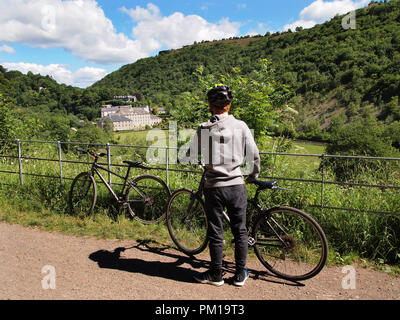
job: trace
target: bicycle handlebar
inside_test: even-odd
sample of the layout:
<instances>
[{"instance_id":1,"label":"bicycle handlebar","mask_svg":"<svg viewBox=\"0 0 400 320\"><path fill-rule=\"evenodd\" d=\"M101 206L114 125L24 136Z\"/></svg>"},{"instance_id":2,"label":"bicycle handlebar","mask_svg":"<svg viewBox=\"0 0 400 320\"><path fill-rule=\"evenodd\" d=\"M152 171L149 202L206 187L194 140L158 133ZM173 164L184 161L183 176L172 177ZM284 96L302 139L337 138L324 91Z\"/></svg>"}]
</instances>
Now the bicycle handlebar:
<instances>
[{"instance_id":1,"label":"bicycle handlebar","mask_svg":"<svg viewBox=\"0 0 400 320\"><path fill-rule=\"evenodd\" d=\"M249 183L252 184L256 184L254 185L258 186L258 190L261 191L266 189L275 190L280 190L291 191L291 189L284 188L277 185L278 182L276 181L264 181L256 180Z\"/></svg>"},{"instance_id":2,"label":"bicycle handlebar","mask_svg":"<svg viewBox=\"0 0 400 320\"><path fill-rule=\"evenodd\" d=\"M79 148L76 149L76 150L82 153L85 153L90 155L94 157L103 157L108 155L105 153L97 153L90 151L92 150L87 150Z\"/></svg>"}]
</instances>

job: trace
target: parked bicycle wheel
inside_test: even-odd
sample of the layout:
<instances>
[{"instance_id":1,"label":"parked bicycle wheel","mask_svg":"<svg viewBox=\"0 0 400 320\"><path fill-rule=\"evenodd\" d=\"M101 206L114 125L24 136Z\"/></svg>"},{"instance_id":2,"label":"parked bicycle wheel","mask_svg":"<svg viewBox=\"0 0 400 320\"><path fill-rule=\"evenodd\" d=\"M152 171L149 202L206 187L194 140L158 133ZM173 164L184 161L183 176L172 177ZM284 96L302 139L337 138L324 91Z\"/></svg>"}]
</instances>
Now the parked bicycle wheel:
<instances>
[{"instance_id":1,"label":"parked bicycle wheel","mask_svg":"<svg viewBox=\"0 0 400 320\"><path fill-rule=\"evenodd\" d=\"M186 189L180 189L172 195L168 205L167 216L167 226L171 237L173 241L181 251L188 255L194 255L200 253L206 248L208 241L208 234L207 230L208 224L204 206L203 200L191 191Z\"/></svg>"},{"instance_id":2,"label":"parked bicycle wheel","mask_svg":"<svg viewBox=\"0 0 400 320\"><path fill-rule=\"evenodd\" d=\"M69 196L69 206L70 214L77 215L92 215L95 207L97 196L97 188L95 180L93 176L88 172L81 172L73 181L70 189Z\"/></svg>"},{"instance_id":3,"label":"parked bicycle wheel","mask_svg":"<svg viewBox=\"0 0 400 320\"><path fill-rule=\"evenodd\" d=\"M303 212L294 208L282 207L271 209L261 214L257 220L253 232L253 236L255 240L255 252L261 263L269 270L280 277L291 280L305 280L315 276L320 272L326 263L328 252L328 246L325 234L321 228L315 220Z\"/></svg>"},{"instance_id":4,"label":"parked bicycle wheel","mask_svg":"<svg viewBox=\"0 0 400 320\"><path fill-rule=\"evenodd\" d=\"M147 175L136 177L129 186L126 193L127 209L131 216L144 224L152 224L161 221L165 216L169 199L171 194L169 189L165 182L156 176Z\"/></svg>"}]
</instances>

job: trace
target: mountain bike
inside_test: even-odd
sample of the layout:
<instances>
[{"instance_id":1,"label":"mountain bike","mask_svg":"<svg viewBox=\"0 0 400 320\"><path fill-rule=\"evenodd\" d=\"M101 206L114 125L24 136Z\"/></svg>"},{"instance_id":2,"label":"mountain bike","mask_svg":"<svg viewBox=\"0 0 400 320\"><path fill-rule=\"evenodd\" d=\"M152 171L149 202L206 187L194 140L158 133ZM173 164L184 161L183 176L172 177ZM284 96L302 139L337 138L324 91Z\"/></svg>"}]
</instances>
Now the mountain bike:
<instances>
[{"instance_id":1,"label":"mountain bike","mask_svg":"<svg viewBox=\"0 0 400 320\"><path fill-rule=\"evenodd\" d=\"M163 180L156 176L150 175L142 175L135 178L133 180L129 179L131 168L149 169L140 162L124 161L128 166L125 177L118 174L102 166L97 162L100 158L108 155L105 153L96 153L90 150L78 149L77 151L88 154L94 158L90 171L79 173L73 181L69 193L69 209L71 214L81 214L92 215L96 204L97 196L97 187L95 175L99 177L101 181L106 187L111 195L111 197L120 208L126 209L133 218L145 224L151 224L159 222L165 217L168 200L171 194L170 190ZM107 172L123 180L122 190L117 194L103 176L99 170Z\"/></svg>"},{"instance_id":2,"label":"mountain bike","mask_svg":"<svg viewBox=\"0 0 400 320\"><path fill-rule=\"evenodd\" d=\"M302 211L291 207L283 207L264 208L259 204L259 193L265 190L289 190L278 186L277 181L253 181L257 188L254 198L248 200L247 228L249 237L248 243L249 247L253 247L259 260L269 271L282 278L295 281L304 280L314 277L322 270L326 263L328 254L328 244L324 232L317 222L310 216ZM187 255L192 256L202 252L208 245L208 223L204 203L202 198L205 179L205 171L204 171L197 191L185 189L179 189L173 193L168 204L166 219L168 229L171 237L176 246ZM229 223L229 216L224 212L224 219Z\"/></svg>"}]
</instances>

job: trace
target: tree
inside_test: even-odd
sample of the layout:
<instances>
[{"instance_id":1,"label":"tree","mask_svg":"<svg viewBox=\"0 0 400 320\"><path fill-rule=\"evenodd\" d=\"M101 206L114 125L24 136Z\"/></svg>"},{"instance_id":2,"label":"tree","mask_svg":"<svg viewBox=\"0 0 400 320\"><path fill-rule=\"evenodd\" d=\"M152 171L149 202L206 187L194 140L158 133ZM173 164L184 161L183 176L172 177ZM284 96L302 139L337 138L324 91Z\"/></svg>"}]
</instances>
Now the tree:
<instances>
[{"instance_id":1,"label":"tree","mask_svg":"<svg viewBox=\"0 0 400 320\"><path fill-rule=\"evenodd\" d=\"M356 122L341 126L340 129L333 130L330 143L326 146L326 153L330 155L360 156L381 157L394 157L400 155L392 145L392 141L387 138L384 125L380 124L375 118L367 117ZM390 162L381 161L358 159L329 158L325 160L325 165L332 169L339 181L350 181L355 179L363 173L367 173L368 175L377 177L388 174L392 170Z\"/></svg>"},{"instance_id":2,"label":"tree","mask_svg":"<svg viewBox=\"0 0 400 320\"><path fill-rule=\"evenodd\" d=\"M209 114L208 108L203 100L193 93L189 92L184 92L179 95L175 103L176 104L174 108L170 110L171 115L175 121L177 121L179 127L183 128L186 127L195 127L200 123L206 121Z\"/></svg>"},{"instance_id":3,"label":"tree","mask_svg":"<svg viewBox=\"0 0 400 320\"><path fill-rule=\"evenodd\" d=\"M0 140L2 140L0 143L0 152L4 152L5 150L9 149L12 143L10 140L12 140L16 138L15 134L14 119L12 115L12 106L9 100L8 102L0 93Z\"/></svg>"},{"instance_id":4,"label":"tree","mask_svg":"<svg viewBox=\"0 0 400 320\"><path fill-rule=\"evenodd\" d=\"M392 97L391 101L387 103L384 107L383 114L383 118L385 118L385 119L389 116L391 116L393 120L400 120L400 112L399 97L397 96L393 96L395 97Z\"/></svg>"},{"instance_id":5,"label":"tree","mask_svg":"<svg viewBox=\"0 0 400 320\"><path fill-rule=\"evenodd\" d=\"M103 130L106 134L110 136L113 135L114 129L114 125L110 118L105 118L103 122Z\"/></svg>"},{"instance_id":6,"label":"tree","mask_svg":"<svg viewBox=\"0 0 400 320\"><path fill-rule=\"evenodd\" d=\"M273 131L279 124L287 107L287 101L293 95L287 86L280 83L275 79L274 71L271 65L272 63L267 59L260 59L252 72L248 76L242 75L240 68L233 68L232 72L227 74L222 75L217 78L211 75L205 76L203 74L204 68L199 68L197 72L202 89L201 91L205 93L211 87L217 83L222 83L229 86L232 89L234 98L232 104L231 113L237 118L247 123L250 129L254 130L254 135L256 140L262 139L268 133ZM207 104L203 97L201 100L203 105Z\"/></svg>"},{"instance_id":7,"label":"tree","mask_svg":"<svg viewBox=\"0 0 400 320\"><path fill-rule=\"evenodd\" d=\"M73 137L74 142L77 142L91 144L106 144L109 140L109 138L106 133L101 130L101 129L89 122L86 122L83 127L78 129L74 138Z\"/></svg>"}]
</instances>

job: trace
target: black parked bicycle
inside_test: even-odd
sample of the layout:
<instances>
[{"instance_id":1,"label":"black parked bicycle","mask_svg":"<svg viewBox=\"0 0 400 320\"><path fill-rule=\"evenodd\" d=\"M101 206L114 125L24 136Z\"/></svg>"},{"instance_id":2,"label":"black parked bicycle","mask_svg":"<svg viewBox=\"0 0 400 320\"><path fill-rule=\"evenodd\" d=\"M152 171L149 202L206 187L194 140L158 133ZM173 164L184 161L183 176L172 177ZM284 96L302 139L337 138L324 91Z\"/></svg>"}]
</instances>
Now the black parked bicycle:
<instances>
[{"instance_id":1,"label":"black parked bicycle","mask_svg":"<svg viewBox=\"0 0 400 320\"><path fill-rule=\"evenodd\" d=\"M124 177L98 164L99 158L108 155L104 153L96 153L89 150L77 149L80 153L86 153L94 158L90 171L78 174L72 183L69 194L69 208L71 214L93 214L97 198L97 186L95 178L95 174L99 177L110 193L117 205L128 211L131 216L145 224L150 224L159 222L165 217L168 200L171 194L169 187L159 177L151 175L142 175L135 178L133 180L129 179L131 168L150 169L143 166L141 162L125 161L123 162L128 165L126 176ZM105 171L123 180L123 185L121 191L118 196L113 189L103 176L99 170Z\"/></svg>"},{"instance_id":2,"label":"black parked bicycle","mask_svg":"<svg viewBox=\"0 0 400 320\"><path fill-rule=\"evenodd\" d=\"M305 213L297 209L288 207L276 207L269 209L264 209L259 203L259 193L264 190L289 190L278 186L276 181L267 182L261 181L254 181L257 190L253 199L248 199L248 222L249 246L254 248L257 257L266 268L278 276L290 280L305 280L317 275L325 266L328 254L328 245L326 237L322 229L314 219ZM208 224L203 199L202 199L205 175L204 171L198 191L183 189L178 190L173 193L168 204L166 219L169 232L172 239L178 248L187 255L194 255L203 251L208 243L208 234L207 230ZM229 217L224 213L225 218L229 223Z\"/></svg>"}]
</instances>

